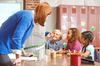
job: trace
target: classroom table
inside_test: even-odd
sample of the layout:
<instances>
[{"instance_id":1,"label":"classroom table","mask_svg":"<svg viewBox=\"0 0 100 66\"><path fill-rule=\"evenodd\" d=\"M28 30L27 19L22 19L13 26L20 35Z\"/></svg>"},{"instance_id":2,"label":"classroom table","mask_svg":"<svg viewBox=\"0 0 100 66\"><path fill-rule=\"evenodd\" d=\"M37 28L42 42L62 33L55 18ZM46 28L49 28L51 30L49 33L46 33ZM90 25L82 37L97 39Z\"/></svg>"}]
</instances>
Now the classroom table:
<instances>
[{"instance_id":1,"label":"classroom table","mask_svg":"<svg viewBox=\"0 0 100 66\"><path fill-rule=\"evenodd\" d=\"M96 47L93 49L98 50L98 62L100 62L100 50L99 52L100 48L100 47Z\"/></svg>"},{"instance_id":2,"label":"classroom table","mask_svg":"<svg viewBox=\"0 0 100 66\"><path fill-rule=\"evenodd\" d=\"M15 66L70 66L70 57L68 57L68 56L64 54L65 55L63 55L60 57L56 57L56 59L50 58L49 57L48 61L44 60L38 61L40 60L36 61L30 61L22 60L21 63L20 63ZM82 64L81 66L100 66L100 63L99 62L95 62L95 65L91 65L85 64L87 65ZM74 58L73 60L75 60Z\"/></svg>"}]
</instances>

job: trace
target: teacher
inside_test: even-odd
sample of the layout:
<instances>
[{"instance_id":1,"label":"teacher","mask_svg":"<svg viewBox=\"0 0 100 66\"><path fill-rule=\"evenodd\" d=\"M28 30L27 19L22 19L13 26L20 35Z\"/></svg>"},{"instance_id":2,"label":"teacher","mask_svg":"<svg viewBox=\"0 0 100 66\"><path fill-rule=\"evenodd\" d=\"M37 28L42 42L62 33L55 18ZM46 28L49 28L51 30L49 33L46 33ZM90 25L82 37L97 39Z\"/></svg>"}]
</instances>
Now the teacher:
<instances>
[{"instance_id":1,"label":"teacher","mask_svg":"<svg viewBox=\"0 0 100 66\"><path fill-rule=\"evenodd\" d=\"M51 13L52 12L51 9L50 5L46 2L41 2L43 3L38 4L34 10L33 11L25 10L20 11L16 13L11 16L4 22L0 28L0 66L10 66L15 65L19 62L21 62L21 52L24 56L29 57L35 55L33 54L26 54L23 48L23 45L26 40L30 35L32 32L33 28L36 23L40 24L41 26L45 26L44 24L47 19L47 18ZM10 53L14 53L16 56L16 61L15 59L12 63L11 61L7 54L9 54Z\"/></svg>"}]
</instances>

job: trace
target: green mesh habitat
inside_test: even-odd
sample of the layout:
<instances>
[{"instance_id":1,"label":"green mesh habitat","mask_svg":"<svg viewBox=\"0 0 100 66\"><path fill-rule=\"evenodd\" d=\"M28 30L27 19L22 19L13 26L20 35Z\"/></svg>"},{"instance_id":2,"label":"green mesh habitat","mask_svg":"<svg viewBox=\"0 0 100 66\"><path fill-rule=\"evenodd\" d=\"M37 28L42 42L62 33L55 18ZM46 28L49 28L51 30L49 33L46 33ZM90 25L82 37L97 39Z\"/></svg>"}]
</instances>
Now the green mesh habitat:
<instances>
[{"instance_id":1,"label":"green mesh habitat","mask_svg":"<svg viewBox=\"0 0 100 66\"><path fill-rule=\"evenodd\" d=\"M38 57L39 55L39 50L40 50L44 48L45 48L45 41L46 43L45 36L45 27L41 27L40 25L36 25L33 29L33 31L29 38L25 41L24 46L25 52L28 53L34 53L35 57ZM39 48L42 47L44 47L38 50L35 49Z\"/></svg>"}]
</instances>

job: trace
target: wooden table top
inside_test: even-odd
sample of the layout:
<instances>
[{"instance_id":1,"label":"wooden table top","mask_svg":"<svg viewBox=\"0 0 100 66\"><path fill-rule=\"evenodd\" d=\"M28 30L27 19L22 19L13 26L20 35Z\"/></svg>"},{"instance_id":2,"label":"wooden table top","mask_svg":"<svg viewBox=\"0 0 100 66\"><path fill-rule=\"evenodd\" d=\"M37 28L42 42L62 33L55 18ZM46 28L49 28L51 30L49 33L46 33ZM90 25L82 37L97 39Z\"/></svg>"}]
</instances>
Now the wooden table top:
<instances>
[{"instance_id":1,"label":"wooden table top","mask_svg":"<svg viewBox=\"0 0 100 66\"><path fill-rule=\"evenodd\" d=\"M53 59L49 58L48 61L44 60L38 61L30 61L22 60L21 63L20 63L15 66L70 66L70 57L66 56L68 55L64 55L60 57L56 57L56 59ZM99 62L95 62L95 65L83 65L83 64L80 66L100 66L100 63Z\"/></svg>"},{"instance_id":2,"label":"wooden table top","mask_svg":"<svg viewBox=\"0 0 100 66\"><path fill-rule=\"evenodd\" d=\"M100 50L100 47L96 47L93 49L97 50Z\"/></svg>"}]
</instances>

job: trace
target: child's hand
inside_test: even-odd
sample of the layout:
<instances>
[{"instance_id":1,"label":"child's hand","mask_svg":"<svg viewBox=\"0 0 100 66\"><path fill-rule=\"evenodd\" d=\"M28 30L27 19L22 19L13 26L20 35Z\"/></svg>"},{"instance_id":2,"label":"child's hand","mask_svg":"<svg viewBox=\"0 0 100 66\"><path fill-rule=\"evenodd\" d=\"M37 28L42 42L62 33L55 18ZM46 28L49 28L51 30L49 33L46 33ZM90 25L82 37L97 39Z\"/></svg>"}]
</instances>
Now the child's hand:
<instances>
[{"instance_id":1,"label":"child's hand","mask_svg":"<svg viewBox=\"0 0 100 66\"><path fill-rule=\"evenodd\" d=\"M19 58L15 60L12 62L12 65L15 65L21 62L21 58Z\"/></svg>"},{"instance_id":2,"label":"child's hand","mask_svg":"<svg viewBox=\"0 0 100 66\"><path fill-rule=\"evenodd\" d=\"M64 54L66 52L64 51L59 51L60 54Z\"/></svg>"},{"instance_id":3,"label":"child's hand","mask_svg":"<svg viewBox=\"0 0 100 66\"><path fill-rule=\"evenodd\" d=\"M68 52L67 51L63 51L64 54Z\"/></svg>"},{"instance_id":4,"label":"child's hand","mask_svg":"<svg viewBox=\"0 0 100 66\"><path fill-rule=\"evenodd\" d=\"M46 36L49 38L51 38L51 34L53 33L50 33Z\"/></svg>"},{"instance_id":5,"label":"child's hand","mask_svg":"<svg viewBox=\"0 0 100 66\"><path fill-rule=\"evenodd\" d=\"M70 55L70 53L67 53L68 58Z\"/></svg>"},{"instance_id":6,"label":"child's hand","mask_svg":"<svg viewBox=\"0 0 100 66\"><path fill-rule=\"evenodd\" d=\"M51 51L56 51L54 49L50 48Z\"/></svg>"},{"instance_id":7,"label":"child's hand","mask_svg":"<svg viewBox=\"0 0 100 66\"><path fill-rule=\"evenodd\" d=\"M68 53L68 50L63 50L61 53L63 54Z\"/></svg>"},{"instance_id":8,"label":"child's hand","mask_svg":"<svg viewBox=\"0 0 100 66\"><path fill-rule=\"evenodd\" d=\"M68 53L72 52L68 49L67 52Z\"/></svg>"},{"instance_id":9,"label":"child's hand","mask_svg":"<svg viewBox=\"0 0 100 66\"><path fill-rule=\"evenodd\" d=\"M30 53L23 56L27 57L34 57L34 54L32 53Z\"/></svg>"},{"instance_id":10,"label":"child's hand","mask_svg":"<svg viewBox=\"0 0 100 66\"><path fill-rule=\"evenodd\" d=\"M60 50L55 52L58 54L62 54L62 51Z\"/></svg>"},{"instance_id":11,"label":"child's hand","mask_svg":"<svg viewBox=\"0 0 100 66\"><path fill-rule=\"evenodd\" d=\"M59 50L59 54L62 54L62 50Z\"/></svg>"}]
</instances>

